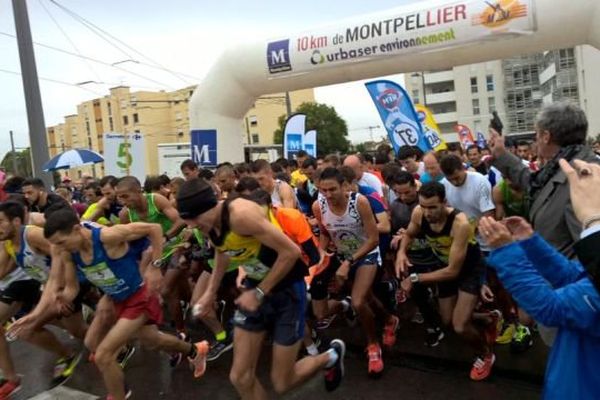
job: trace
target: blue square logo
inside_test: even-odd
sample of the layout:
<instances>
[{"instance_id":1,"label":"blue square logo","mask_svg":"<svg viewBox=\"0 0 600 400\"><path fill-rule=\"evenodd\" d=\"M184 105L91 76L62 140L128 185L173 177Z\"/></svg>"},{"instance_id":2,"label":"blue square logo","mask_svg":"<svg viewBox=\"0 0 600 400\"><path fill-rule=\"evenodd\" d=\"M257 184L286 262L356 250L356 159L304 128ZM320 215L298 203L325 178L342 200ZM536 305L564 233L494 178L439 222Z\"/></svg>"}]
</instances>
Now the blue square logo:
<instances>
[{"instance_id":1,"label":"blue square logo","mask_svg":"<svg viewBox=\"0 0 600 400\"><path fill-rule=\"evenodd\" d=\"M290 60L289 47L289 39L283 40L269 43L267 49L267 63L269 68L269 72L272 74L289 71L293 70L292 69Z\"/></svg>"},{"instance_id":2,"label":"blue square logo","mask_svg":"<svg viewBox=\"0 0 600 400\"><path fill-rule=\"evenodd\" d=\"M191 158L198 165L204 167L216 167L217 163L217 130L191 130L191 149L192 153Z\"/></svg>"}]
</instances>

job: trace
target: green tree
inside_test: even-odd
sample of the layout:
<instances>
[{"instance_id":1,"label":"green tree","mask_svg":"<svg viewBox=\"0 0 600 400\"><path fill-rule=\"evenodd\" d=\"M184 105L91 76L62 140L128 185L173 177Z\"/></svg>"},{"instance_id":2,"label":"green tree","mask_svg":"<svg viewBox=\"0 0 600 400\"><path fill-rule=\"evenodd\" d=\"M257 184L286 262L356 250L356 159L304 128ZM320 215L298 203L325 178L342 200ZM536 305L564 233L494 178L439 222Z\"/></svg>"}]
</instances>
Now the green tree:
<instances>
[{"instance_id":1,"label":"green tree","mask_svg":"<svg viewBox=\"0 0 600 400\"><path fill-rule=\"evenodd\" d=\"M324 104L310 102L300 104L296 109L295 113L302 113L306 115L306 130L317 130L317 150L318 154L326 154L338 152L345 153L348 151L350 144L347 138L348 132L347 125L344 119L339 116L334 108ZM283 140L283 133L287 116L283 115L278 118L279 127L274 133L274 144L282 144Z\"/></svg>"},{"instance_id":2,"label":"green tree","mask_svg":"<svg viewBox=\"0 0 600 400\"><path fill-rule=\"evenodd\" d=\"M6 154L0 165L4 170L12 174L21 176L26 177L32 176L32 167L30 149L28 148L22 151L10 152ZM14 171L13 157L16 158L17 170L18 171Z\"/></svg>"}]
</instances>

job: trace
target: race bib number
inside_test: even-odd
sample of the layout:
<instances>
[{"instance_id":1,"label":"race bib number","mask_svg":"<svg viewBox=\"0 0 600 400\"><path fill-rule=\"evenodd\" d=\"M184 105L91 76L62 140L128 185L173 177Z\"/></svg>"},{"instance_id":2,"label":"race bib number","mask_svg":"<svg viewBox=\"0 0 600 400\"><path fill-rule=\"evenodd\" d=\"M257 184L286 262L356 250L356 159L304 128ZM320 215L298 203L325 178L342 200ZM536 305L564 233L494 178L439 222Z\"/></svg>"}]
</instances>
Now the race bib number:
<instances>
[{"instance_id":1,"label":"race bib number","mask_svg":"<svg viewBox=\"0 0 600 400\"><path fill-rule=\"evenodd\" d=\"M248 277L254 280L261 281L263 280L270 270L271 269L258 260L252 260L241 265Z\"/></svg>"}]
</instances>

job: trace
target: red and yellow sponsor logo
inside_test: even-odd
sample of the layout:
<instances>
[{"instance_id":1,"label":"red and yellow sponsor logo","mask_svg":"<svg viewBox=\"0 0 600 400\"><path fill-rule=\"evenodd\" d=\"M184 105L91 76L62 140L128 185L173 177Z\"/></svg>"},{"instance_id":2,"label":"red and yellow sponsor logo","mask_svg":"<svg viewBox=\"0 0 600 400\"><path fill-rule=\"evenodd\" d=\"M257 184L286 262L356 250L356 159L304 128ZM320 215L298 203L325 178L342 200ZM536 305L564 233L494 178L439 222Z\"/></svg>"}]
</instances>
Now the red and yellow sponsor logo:
<instances>
[{"instance_id":1,"label":"red and yellow sponsor logo","mask_svg":"<svg viewBox=\"0 0 600 400\"><path fill-rule=\"evenodd\" d=\"M478 14L473 17L473 25L482 25L489 28L497 28L502 26L515 19L525 17L528 15L528 6L518 0L492 0L490 1L485 1L486 7L484 11Z\"/></svg>"}]
</instances>

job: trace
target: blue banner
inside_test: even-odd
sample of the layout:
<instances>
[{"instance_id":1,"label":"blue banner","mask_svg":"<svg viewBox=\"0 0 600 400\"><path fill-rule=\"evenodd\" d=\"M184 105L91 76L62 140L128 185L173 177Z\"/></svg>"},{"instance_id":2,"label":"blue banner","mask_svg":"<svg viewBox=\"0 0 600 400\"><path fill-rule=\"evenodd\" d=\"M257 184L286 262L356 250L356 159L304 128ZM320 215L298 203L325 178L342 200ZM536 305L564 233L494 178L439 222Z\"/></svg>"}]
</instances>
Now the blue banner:
<instances>
[{"instance_id":1,"label":"blue banner","mask_svg":"<svg viewBox=\"0 0 600 400\"><path fill-rule=\"evenodd\" d=\"M387 131L389 139L397 155L400 147L407 145L412 146L418 146L422 151L426 152L432 150L430 144L425 135L412 102L410 98L402 87L394 82L385 80L380 80L376 81L368 82L365 85L371 96Z\"/></svg>"},{"instance_id":2,"label":"blue banner","mask_svg":"<svg viewBox=\"0 0 600 400\"><path fill-rule=\"evenodd\" d=\"M217 166L217 130L191 130L191 159L199 166L213 168Z\"/></svg>"}]
</instances>

